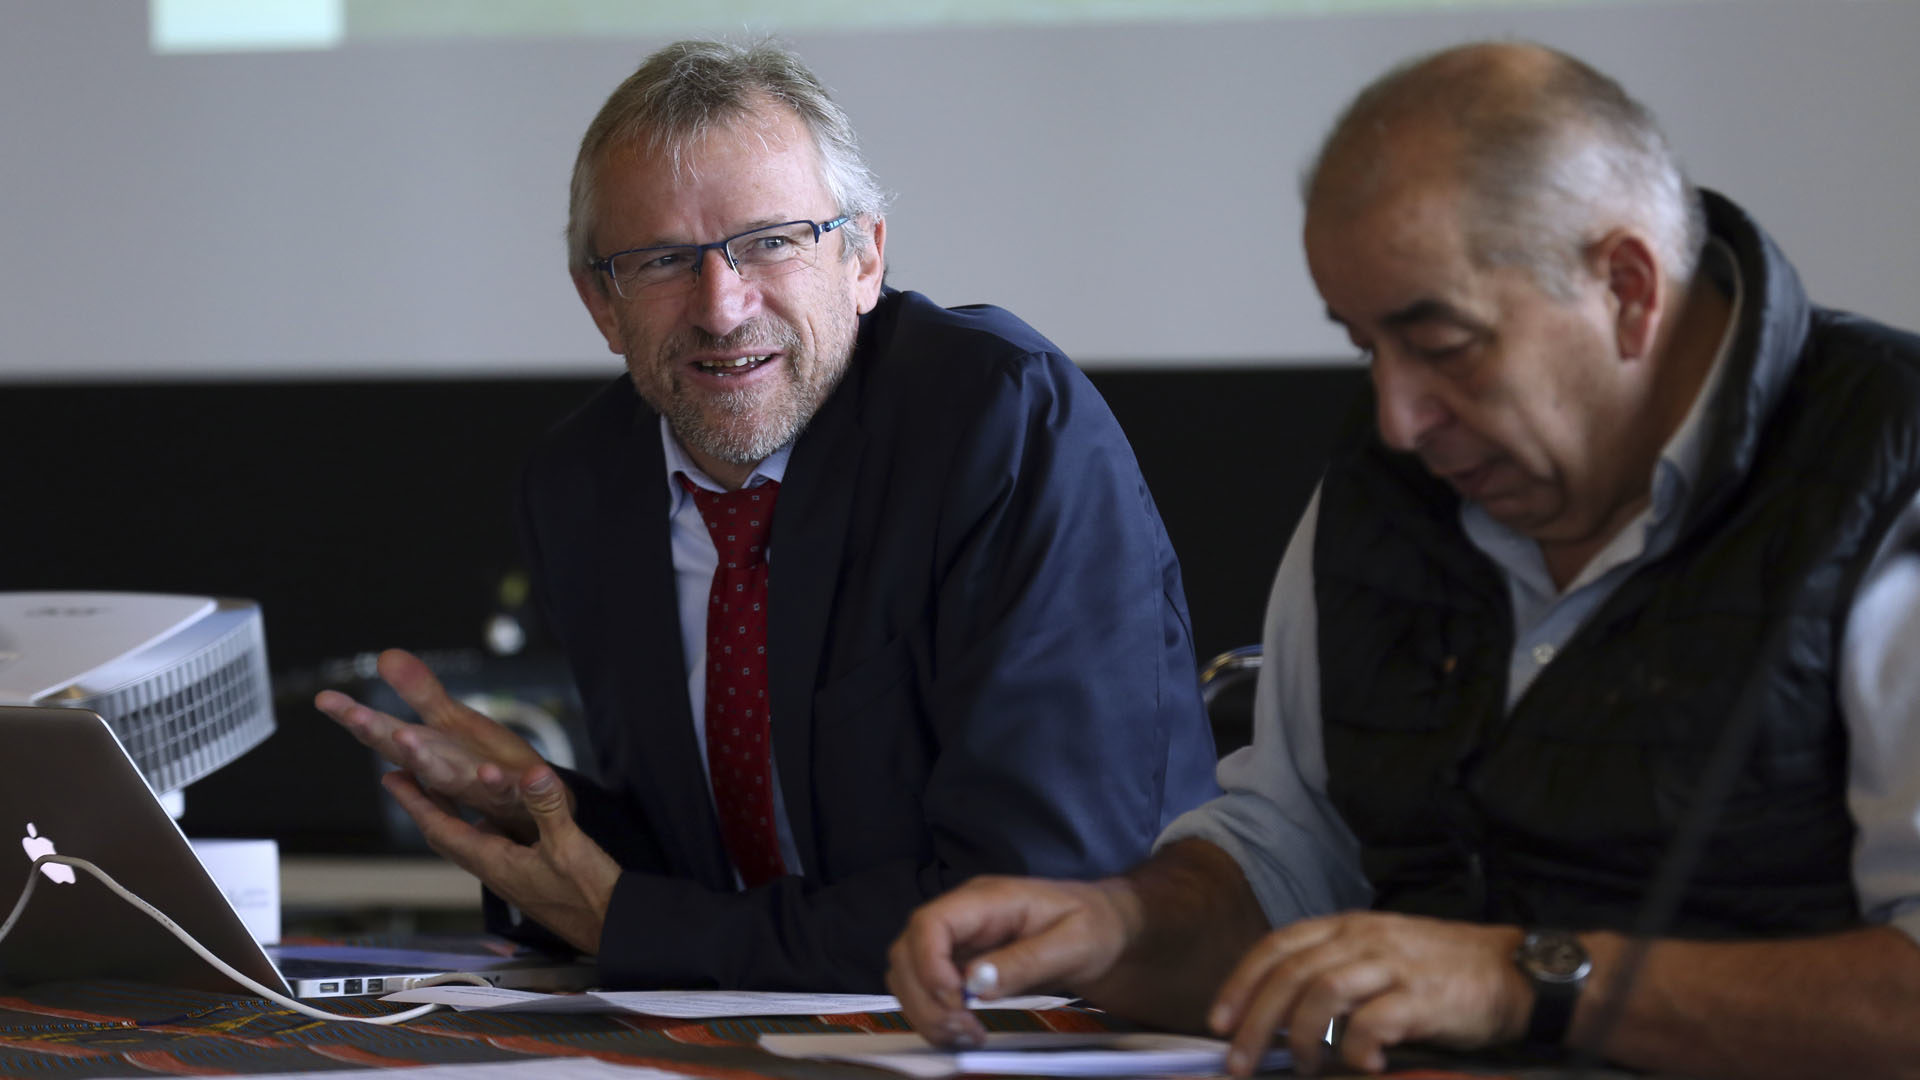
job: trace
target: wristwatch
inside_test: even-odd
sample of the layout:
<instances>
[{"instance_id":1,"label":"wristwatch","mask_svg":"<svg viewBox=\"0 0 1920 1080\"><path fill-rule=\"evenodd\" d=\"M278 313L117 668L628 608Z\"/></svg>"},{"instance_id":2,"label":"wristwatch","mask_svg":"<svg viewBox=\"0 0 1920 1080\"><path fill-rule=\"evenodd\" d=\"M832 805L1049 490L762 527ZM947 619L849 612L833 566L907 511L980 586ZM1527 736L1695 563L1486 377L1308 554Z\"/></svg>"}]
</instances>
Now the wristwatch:
<instances>
[{"instance_id":1,"label":"wristwatch","mask_svg":"<svg viewBox=\"0 0 1920 1080\"><path fill-rule=\"evenodd\" d=\"M1591 959L1576 935L1568 931L1535 929L1527 931L1514 955L1515 964L1534 989L1534 1003L1524 1038L1527 1043L1538 1046L1558 1047L1564 1045L1578 998L1591 970Z\"/></svg>"}]
</instances>

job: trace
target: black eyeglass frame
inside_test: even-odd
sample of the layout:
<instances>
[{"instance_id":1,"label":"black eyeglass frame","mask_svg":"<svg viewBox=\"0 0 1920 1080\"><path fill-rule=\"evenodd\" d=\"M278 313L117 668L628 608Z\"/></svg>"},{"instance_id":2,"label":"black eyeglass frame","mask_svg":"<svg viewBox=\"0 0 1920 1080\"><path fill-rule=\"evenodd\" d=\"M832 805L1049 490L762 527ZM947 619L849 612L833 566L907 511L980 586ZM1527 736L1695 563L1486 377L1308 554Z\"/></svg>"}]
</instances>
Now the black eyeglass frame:
<instances>
[{"instance_id":1,"label":"black eyeglass frame","mask_svg":"<svg viewBox=\"0 0 1920 1080\"><path fill-rule=\"evenodd\" d=\"M588 262L588 269L606 274L616 293L624 298L629 298L620 288L619 280L610 266L613 260L625 256L650 252L693 252L689 278L696 281L705 263L705 256L708 251L718 251L726 263L735 273L745 277L730 249L732 242L760 233L804 224L811 227L816 248L823 235L847 225L853 220L853 216L844 214L825 222L803 219L758 226L709 243L658 245L622 250Z\"/></svg>"}]
</instances>

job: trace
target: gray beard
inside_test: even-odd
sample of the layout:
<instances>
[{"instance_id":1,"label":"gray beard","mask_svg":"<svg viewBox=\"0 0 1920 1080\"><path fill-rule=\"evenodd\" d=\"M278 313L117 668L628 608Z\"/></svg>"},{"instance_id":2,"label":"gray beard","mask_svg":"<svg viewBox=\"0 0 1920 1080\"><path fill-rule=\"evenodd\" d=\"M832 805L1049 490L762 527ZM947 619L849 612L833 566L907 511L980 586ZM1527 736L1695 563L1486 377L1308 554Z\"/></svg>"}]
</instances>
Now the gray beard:
<instances>
[{"instance_id":1,"label":"gray beard","mask_svg":"<svg viewBox=\"0 0 1920 1080\"><path fill-rule=\"evenodd\" d=\"M708 408L676 377L669 377L662 401L637 374L632 380L641 397L667 420L678 441L692 451L732 465L753 465L793 442L843 378L851 359L852 333L848 333L843 344L848 354L824 370L821 357L800 355L801 340L789 327L743 327L721 340L694 330L661 348L661 367L671 372L675 359L697 348L764 348L784 353L783 384L757 425L752 422L754 395L744 390L707 396ZM809 375L820 380L810 384Z\"/></svg>"},{"instance_id":2,"label":"gray beard","mask_svg":"<svg viewBox=\"0 0 1920 1080\"><path fill-rule=\"evenodd\" d=\"M726 415L718 422L687 397L676 394L663 411L676 437L687 447L714 459L736 465L753 465L795 440L821 402L807 399L806 388L795 379L788 383L796 396L781 399L781 406L757 427L749 424L752 398L743 391L706 399Z\"/></svg>"}]
</instances>

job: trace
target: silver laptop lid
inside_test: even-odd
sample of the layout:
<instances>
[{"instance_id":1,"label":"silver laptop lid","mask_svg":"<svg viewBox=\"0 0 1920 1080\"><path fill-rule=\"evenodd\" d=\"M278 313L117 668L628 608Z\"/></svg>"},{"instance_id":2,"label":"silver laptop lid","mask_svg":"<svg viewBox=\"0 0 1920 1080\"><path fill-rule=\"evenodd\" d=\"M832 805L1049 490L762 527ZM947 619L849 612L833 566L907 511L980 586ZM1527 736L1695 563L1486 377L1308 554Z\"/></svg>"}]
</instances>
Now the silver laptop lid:
<instances>
[{"instance_id":1,"label":"silver laptop lid","mask_svg":"<svg viewBox=\"0 0 1920 1080\"><path fill-rule=\"evenodd\" d=\"M0 760L6 763L0 782L0 828L8 832L10 856L0 857L0 921L18 900L34 857L49 850L89 859L126 888L163 912L218 957L267 986L288 994L289 989L100 716L82 709L0 706ZM91 875L67 866L48 864L16 927L0 945L0 985L24 985L66 979L117 978L222 992L235 991L236 985L145 914L118 897Z\"/></svg>"}]
</instances>

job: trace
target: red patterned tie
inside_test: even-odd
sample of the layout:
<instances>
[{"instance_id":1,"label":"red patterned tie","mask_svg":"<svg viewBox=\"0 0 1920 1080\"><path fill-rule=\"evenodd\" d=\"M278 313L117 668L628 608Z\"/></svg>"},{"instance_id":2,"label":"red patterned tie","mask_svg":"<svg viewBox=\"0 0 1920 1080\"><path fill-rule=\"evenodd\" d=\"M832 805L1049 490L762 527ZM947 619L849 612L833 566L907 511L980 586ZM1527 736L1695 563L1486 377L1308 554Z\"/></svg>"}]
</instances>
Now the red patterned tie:
<instances>
[{"instance_id":1,"label":"red patterned tie","mask_svg":"<svg viewBox=\"0 0 1920 1080\"><path fill-rule=\"evenodd\" d=\"M772 790L770 717L766 641L769 566L765 554L779 484L770 481L754 488L718 493L699 489L683 477L717 548L718 560L709 596L705 716L708 768L725 843L746 887L753 887L786 873L779 850Z\"/></svg>"}]
</instances>

